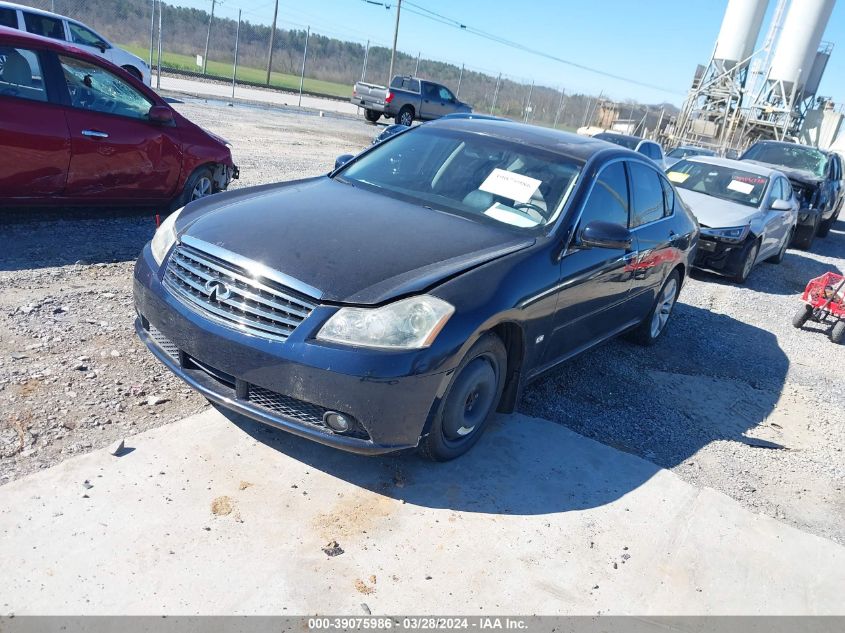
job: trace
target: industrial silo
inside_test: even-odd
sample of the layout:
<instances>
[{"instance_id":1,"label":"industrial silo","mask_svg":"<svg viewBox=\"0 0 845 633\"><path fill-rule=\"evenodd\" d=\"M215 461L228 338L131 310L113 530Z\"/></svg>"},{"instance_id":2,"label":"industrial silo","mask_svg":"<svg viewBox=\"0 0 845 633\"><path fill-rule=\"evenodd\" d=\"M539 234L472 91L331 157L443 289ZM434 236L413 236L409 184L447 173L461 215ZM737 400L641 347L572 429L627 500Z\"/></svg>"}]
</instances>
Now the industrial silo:
<instances>
[{"instance_id":1,"label":"industrial silo","mask_svg":"<svg viewBox=\"0 0 845 633\"><path fill-rule=\"evenodd\" d=\"M793 0L788 11L772 62L769 74L769 81L782 82L786 94L800 91L810 75L815 61L820 43L835 4L835 0Z\"/></svg>"},{"instance_id":2,"label":"industrial silo","mask_svg":"<svg viewBox=\"0 0 845 633\"><path fill-rule=\"evenodd\" d=\"M713 60L721 61L725 69L731 69L738 64L745 65L755 49L755 46L768 4L768 0L729 0L723 19L718 37Z\"/></svg>"}]
</instances>

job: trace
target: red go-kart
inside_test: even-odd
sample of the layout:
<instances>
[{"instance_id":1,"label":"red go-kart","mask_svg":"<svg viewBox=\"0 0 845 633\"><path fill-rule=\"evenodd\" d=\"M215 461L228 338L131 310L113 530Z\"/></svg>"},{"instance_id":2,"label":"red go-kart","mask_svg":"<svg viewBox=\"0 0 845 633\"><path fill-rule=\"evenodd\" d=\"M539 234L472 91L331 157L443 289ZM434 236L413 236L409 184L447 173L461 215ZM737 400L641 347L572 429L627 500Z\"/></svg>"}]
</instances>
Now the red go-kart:
<instances>
[{"instance_id":1,"label":"red go-kart","mask_svg":"<svg viewBox=\"0 0 845 633\"><path fill-rule=\"evenodd\" d=\"M836 273L828 272L819 277L812 279L806 287L802 295L803 307L793 316L793 324L796 328L800 328L809 320L822 323L832 320L833 325L829 333L830 340L835 343L841 343L845 337L845 277Z\"/></svg>"}]
</instances>

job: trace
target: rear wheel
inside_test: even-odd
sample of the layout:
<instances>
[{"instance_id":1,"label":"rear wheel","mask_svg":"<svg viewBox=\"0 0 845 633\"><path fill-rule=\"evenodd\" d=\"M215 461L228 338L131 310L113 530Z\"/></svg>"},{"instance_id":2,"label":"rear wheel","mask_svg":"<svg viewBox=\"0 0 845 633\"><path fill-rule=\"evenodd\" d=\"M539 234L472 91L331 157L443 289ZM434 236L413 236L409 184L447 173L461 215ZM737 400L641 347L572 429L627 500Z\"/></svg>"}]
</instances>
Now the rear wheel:
<instances>
[{"instance_id":1,"label":"rear wheel","mask_svg":"<svg viewBox=\"0 0 845 633\"><path fill-rule=\"evenodd\" d=\"M143 77L141 72L136 67L127 65L122 67L122 68L137 79L143 82Z\"/></svg>"},{"instance_id":2,"label":"rear wheel","mask_svg":"<svg viewBox=\"0 0 845 633\"><path fill-rule=\"evenodd\" d=\"M830 339L833 343L838 344L842 343L845 338L845 321L839 319L834 325L829 334Z\"/></svg>"},{"instance_id":3,"label":"rear wheel","mask_svg":"<svg viewBox=\"0 0 845 633\"><path fill-rule=\"evenodd\" d=\"M493 333L487 333L474 344L464 358L454 375L428 434L420 443L419 450L422 456L435 461L445 461L453 459L465 453L477 442L500 400L504 386L507 363L507 354L501 339Z\"/></svg>"},{"instance_id":4,"label":"rear wheel","mask_svg":"<svg viewBox=\"0 0 845 633\"><path fill-rule=\"evenodd\" d=\"M733 280L737 283L741 284L745 283L755 264L757 256L759 252L759 241L755 240L747 243L742 252L741 261L739 268L733 276Z\"/></svg>"},{"instance_id":5,"label":"rear wheel","mask_svg":"<svg viewBox=\"0 0 845 633\"><path fill-rule=\"evenodd\" d=\"M382 116L379 112L369 109L365 109L364 115L367 121L374 123L378 121Z\"/></svg>"},{"instance_id":6,"label":"rear wheel","mask_svg":"<svg viewBox=\"0 0 845 633\"><path fill-rule=\"evenodd\" d=\"M800 328L810 319L813 310L812 306L806 304L800 307L802 308L794 314L792 321L792 323L795 328Z\"/></svg>"},{"instance_id":7,"label":"rear wheel","mask_svg":"<svg viewBox=\"0 0 845 633\"><path fill-rule=\"evenodd\" d=\"M396 124L405 125L403 126L409 127L412 125L414 118L414 109L410 106L405 105L399 112L396 116L395 119Z\"/></svg>"},{"instance_id":8,"label":"rear wheel","mask_svg":"<svg viewBox=\"0 0 845 633\"><path fill-rule=\"evenodd\" d=\"M665 330L679 294L680 288L680 273L675 269L664 283L654 306L646 319L631 333L630 338L641 345L653 345Z\"/></svg>"}]
</instances>

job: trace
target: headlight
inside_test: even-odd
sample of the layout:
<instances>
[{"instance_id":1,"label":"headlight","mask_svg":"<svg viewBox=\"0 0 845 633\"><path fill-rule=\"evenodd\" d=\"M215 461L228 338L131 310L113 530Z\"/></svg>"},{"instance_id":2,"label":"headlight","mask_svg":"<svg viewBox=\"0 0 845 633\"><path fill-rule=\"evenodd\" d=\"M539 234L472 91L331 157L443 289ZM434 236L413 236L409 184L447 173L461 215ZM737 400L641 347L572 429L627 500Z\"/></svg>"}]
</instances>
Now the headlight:
<instances>
[{"instance_id":1,"label":"headlight","mask_svg":"<svg viewBox=\"0 0 845 633\"><path fill-rule=\"evenodd\" d=\"M170 214L161 224L157 230L151 242L151 251L154 259L160 267L166 255L177 239L175 224L176 220L183 209L183 207Z\"/></svg>"},{"instance_id":2,"label":"headlight","mask_svg":"<svg viewBox=\"0 0 845 633\"><path fill-rule=\"evenodd\" d=\"M701 234L719 240L731 243L739 243L745 240L750 230L750 225L746 225L738 227L718 228L701 228Z\"/></svg>"},{"instance_id":3,"label":"headlight","mask_svg":"<svg viewBox=\"0 0 845 633\"><path fill-rule=\"evenodd\" d=\"M317 339L356 346L398 349L418 349L430 346L440 331L454 312L454 307L445 301L429 295L422 295L401 300L379 308L362 308L350 307L342 308L329 319L317 334Z\"/></svg>"}]
</instances>

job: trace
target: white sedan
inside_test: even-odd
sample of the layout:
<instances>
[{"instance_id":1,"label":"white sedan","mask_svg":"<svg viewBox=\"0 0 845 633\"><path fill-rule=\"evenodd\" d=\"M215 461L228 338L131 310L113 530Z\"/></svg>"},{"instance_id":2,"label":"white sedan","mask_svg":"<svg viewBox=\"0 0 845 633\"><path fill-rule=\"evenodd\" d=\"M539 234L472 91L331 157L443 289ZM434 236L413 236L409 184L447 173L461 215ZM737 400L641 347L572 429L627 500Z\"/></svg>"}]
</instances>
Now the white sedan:
<instances>
[{"instance_id":1,"label":"white sedan","mask_svg":"<svg viewBox=\"0 0 845 633\"><path fill-rule=\"evenodd\" d=\"M694 261L695 267L710 270L730 277L739 284L745 282L755 265L763 260L778 264L782 261L796 228L799 206L788 179L780 171L751 163L715 157L692 157L675 163L667 173L684 202L698 219L701 231L697 254Z\"/></svg>"}]
</instances>

